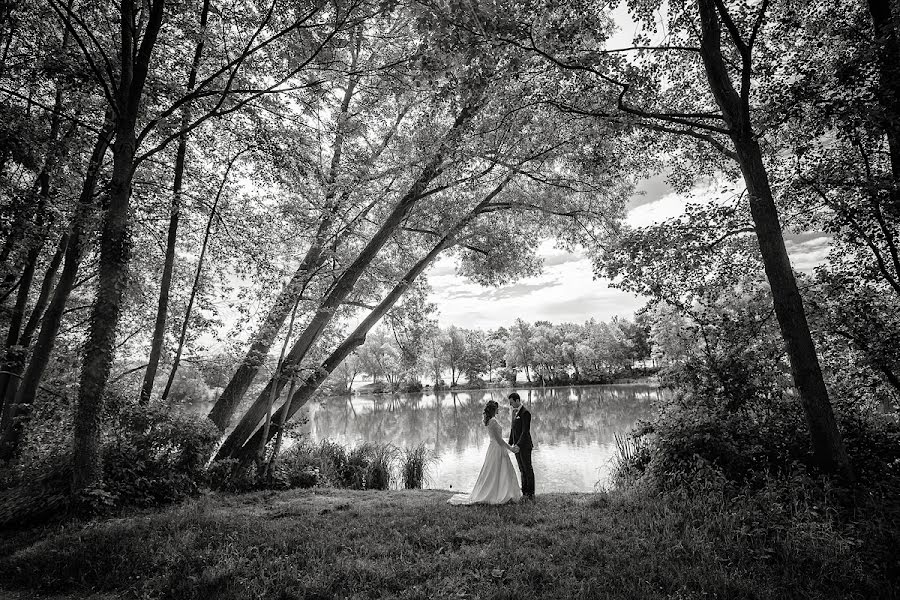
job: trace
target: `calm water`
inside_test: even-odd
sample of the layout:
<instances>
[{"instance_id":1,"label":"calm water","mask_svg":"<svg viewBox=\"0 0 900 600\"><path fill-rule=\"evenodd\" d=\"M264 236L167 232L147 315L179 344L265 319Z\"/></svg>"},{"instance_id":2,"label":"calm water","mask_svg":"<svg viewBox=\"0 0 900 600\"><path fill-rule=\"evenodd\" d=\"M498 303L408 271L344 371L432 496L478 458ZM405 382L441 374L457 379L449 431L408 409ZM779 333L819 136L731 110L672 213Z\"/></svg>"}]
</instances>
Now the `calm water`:
<instances>
[{"instance_id":1,"label":"calm water","mask_svg":"<svg viewBox=\"0 0 900 600\"><path fill-rule=\"evenodd\" d=\"M498 418L505 430L509 431L510 415L505 399L507 390L448 392L389 395L359 395L327 398L303 408L308 421L301 430L315 443L326 438L345 444L355 445L366 441L391 443L400 447L411 447L423 442L436 453L437 461L430 471L430 487L466 491L470 490L478 475L488 444L487 431L480 421L484 402L494 398L502 405ZM639 384L613 385L517 390L532 413L533 461L535 467L537 492L576 492L591 491L608 477L611 458L615 449L614 434L624 432L638 420L650 416L651 401L657 399L658 389L654 386Z\"/></svg>"}]
</instances>

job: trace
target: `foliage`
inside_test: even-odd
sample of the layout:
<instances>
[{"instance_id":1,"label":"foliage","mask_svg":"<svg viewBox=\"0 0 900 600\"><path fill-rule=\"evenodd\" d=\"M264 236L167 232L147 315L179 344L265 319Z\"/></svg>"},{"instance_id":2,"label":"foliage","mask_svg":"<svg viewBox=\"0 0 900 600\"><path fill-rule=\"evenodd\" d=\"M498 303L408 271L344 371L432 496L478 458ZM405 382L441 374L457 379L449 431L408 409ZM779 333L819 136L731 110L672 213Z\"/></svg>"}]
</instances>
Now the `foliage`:
<instances>
[{"instance_id":1,"label":"foliage","mask_svg":"<svg viewBox=\"0 0 900 600\"><path fill-rule=\"evenodd\" d=\"M206 419L179 415L162 406L139 407L124 405L113 417L114 422L103 448L103 458L105 489L118 504L148 506L170 503L196 493L204 478L205 466L219 437L218 431Z\"/></svg>"}]
</instances>

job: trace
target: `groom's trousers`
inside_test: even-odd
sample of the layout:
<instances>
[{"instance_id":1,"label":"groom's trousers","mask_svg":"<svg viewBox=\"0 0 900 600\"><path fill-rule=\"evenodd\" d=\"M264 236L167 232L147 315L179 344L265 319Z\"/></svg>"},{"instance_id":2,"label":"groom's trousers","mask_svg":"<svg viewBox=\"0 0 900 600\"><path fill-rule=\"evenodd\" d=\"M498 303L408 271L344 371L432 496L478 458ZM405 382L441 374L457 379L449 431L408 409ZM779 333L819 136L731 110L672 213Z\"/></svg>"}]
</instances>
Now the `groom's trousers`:
<instances>
[{"instance_id":1,"label":"groom's trousers","mask_svg":"<svg viewBox=\"0 0 900 600\"><path fill-rule=\"evenodd\" d=\"M524 496L534 496L535 490L535 485L534 472L531 458L532 448L521 448L515 455L521 475L521 480L522 492Z\"/></svg>"}]
</instances>

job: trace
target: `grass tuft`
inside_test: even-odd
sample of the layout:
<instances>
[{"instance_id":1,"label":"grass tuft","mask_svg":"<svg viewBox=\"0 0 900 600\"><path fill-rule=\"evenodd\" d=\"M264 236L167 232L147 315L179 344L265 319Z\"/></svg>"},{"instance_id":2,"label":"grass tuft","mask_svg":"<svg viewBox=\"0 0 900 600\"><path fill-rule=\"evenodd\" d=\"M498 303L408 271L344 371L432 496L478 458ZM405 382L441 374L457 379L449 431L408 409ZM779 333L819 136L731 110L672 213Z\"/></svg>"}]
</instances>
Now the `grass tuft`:
<instances>
[{"instance_id":1,"label":"grass tuft","mask_svg":"<svg viewBox=\"0 0 900 600\"><path fill-rule=\"evenodd\" d=\"M428 472L435 459L423 442L417 446L410 448L405 448L400 455L400 469L402 485L404 489L422 489L429 481L429 477Z\"/></svg>"}]
</instances>

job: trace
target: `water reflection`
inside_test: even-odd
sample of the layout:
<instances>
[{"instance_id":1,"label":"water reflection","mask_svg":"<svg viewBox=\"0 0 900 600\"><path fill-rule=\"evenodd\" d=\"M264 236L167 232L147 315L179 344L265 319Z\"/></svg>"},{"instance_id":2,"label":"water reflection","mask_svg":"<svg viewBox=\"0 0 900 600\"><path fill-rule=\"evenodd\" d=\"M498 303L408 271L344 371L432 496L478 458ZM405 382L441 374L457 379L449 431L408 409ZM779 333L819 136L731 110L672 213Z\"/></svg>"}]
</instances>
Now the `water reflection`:
<instances>
[{"instance_id":1,"label":"water reflection","mask_svg":"<svg viewBox=\"0 0 900 600\"><path fill-rule=\"evenodd\" d=\"M487 434L481 423L481 413L484 403L493 398L503 407L498 417L505 430L509 430L510 414L506 407L506 390L481 390L469 392L446 392L392 395L362 395L326 398L305 408L308 421L303 430L304 435L316 442L326 438L353 445L366 441L389 442L401 447L424 443L436 453L438 461L431 473L431 487L468 491L477 477L486 450ZM649 416L651 404L658 396L658 388L649 385L630 384L540 389L517 389L533 415L532 432L536 444L533 455L538 492L592 491L597 480L603 480L608 476L610 459L614 451L614 434L624 432L639 419Z\"/></svg>"}]
</instances>

